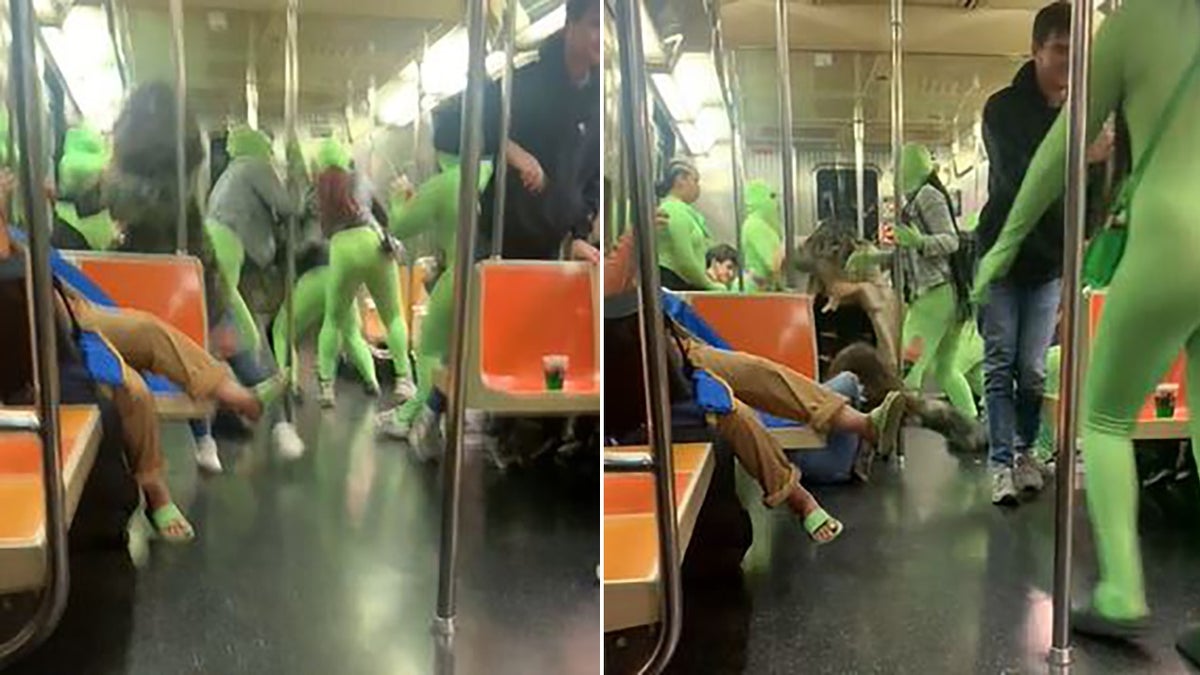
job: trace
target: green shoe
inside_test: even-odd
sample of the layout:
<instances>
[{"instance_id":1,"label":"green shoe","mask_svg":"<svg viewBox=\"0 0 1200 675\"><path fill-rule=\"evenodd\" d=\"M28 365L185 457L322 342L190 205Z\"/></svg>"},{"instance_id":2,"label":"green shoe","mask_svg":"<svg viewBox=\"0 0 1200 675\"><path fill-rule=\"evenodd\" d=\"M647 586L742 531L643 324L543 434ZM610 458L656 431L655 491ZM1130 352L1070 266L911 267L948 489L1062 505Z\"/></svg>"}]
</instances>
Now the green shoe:
<instances>
[{"instance_id":1,"label":"green shoe","mask_svg":"<svg viewBox=\"0 0 1200 675\"><path fill-rule=\"evenodd\" d=\"M837 539L843 531L844 527L842 523L828 514L823 508L818 508L806 516L803 520L803 525L810 538L816 543L820 545L831 543ZM827 527L831 533L830 539L823 541L817 538L817 534L821 529Z\"/></svg>"},{"instance_id":2,"label":"green shoe","mask_svg":"<svg viewBox=\"0 0 1200 675\"><path fill-rule=\"evenodd\" d=\"M191 541L195 535L193 527L187 520L178 507L172 502L153 510L148 514L158 536L168 543L178 544ZM169 533L170 528L176 525L180 526L182 533L174 534Z\"/></svg>"},{"instance_id":3,"label":"green shoe","mask_svg":"<svg viewBox=\"0 0 1200 675\"><path fill-rule=\"evenodd\" d=\"M886 458L894 452L898 442L898 438L907 407L908 400L901 391L893 391L887 394L883 403L868 414L872 426L875 432L875 443L878 456Z\"/></svg>"}]
</instances>

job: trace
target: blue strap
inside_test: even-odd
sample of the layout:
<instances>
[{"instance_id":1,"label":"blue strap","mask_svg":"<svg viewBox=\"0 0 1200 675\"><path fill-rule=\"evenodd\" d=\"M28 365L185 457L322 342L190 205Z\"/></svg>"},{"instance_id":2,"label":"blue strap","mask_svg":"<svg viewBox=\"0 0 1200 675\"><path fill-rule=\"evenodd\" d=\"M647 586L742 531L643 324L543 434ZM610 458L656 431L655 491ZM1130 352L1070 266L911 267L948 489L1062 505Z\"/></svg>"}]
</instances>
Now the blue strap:
<instances>
[{"instance_id":1,"label":"blue strap","mask_svg":"<svg viewBox=\"0 0 1200 675\"><path fill-rule=\"evenodd\" d=\"M706 322L699 315L691 306L676 295L663 290L662 295L663 310L669 317L698 339L717 349L731 350L731 346Z\"/></svg>"},{"instance_id":2,"label":"blue strap","mask_svg":"<svg viewBox=\"0 0 1200 675\"><path fill-rule=\"evenodd\" d=\"M82 354L85 367L96 382L113 386L125 384L119 360L104 340L91 331L81 330L77 345ZM56 249L50 248L51 269L54 277L95 305L110 309L118 308L116 303L94 282L77 267L69 262ZM166 394L179 393L180 389L167 379L153 373L142 373L147 385L152 392ZM24 232L16 228L10 228L10 236L21 245L27 245L27 238Z\"/></svg>"}]
</instances>

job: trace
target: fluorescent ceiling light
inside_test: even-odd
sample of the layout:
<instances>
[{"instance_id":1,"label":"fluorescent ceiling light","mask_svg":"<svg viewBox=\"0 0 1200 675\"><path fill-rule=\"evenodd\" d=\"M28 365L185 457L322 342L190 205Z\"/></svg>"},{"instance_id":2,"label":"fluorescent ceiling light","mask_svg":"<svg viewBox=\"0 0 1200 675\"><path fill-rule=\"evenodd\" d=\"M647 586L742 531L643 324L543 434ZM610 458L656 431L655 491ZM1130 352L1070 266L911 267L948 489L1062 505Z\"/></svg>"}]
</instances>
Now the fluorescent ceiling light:
<instances>
[{"instance_id":1,"label":"fluorescent ceiling light","mask_svg":"<svg viewBox=\"0 0 1200 675\"><path fill-rule=\"evenodd\" d=\"M694 124L685 122L678 125L680 134L691 153L695 156L699 156L706 155L712 148L715 144L715 139Z\"/></svg>"},{"instance_id":2,"label":"fluorescent ceiling light","mask_svg":"<svg viewBox=\"0 0 1200 675\"><path fill-rule=\"evenodd\" d=\"M699 110L691 107L689 99L682 94L674 77L666 73L653 73L652 78L653 85L666 106L671 116L678 122L691 122Z\"/></svg>"},{"instance_id":3,"label":"fluorescent ceiling light","mask_svg":"<svg viewBox=\"0 0 1200 675\"><path fill-rule=\"evenodd\" d=\"M720 107L707 106L700 111L695 120L695 126L701 133L717 141L728 140L731 136L728 116L724 108Z\"/></svg>"},{"instance_id":4,"label":"fluorescent ceiling light","mask_svg":"<svg viewBox=\"0 0 1200 675\"><path fill-rule=\"evenodd\" d=\"M531 45L541 42L565 26L566 16L566 8L564 4L531 24L522 30L518 30L517 45Z\"/></svg>"},{"instance_id":5,"label":"fluorescent ceiling light","mask_svg":"<svg viewBox=\"0 0 1200 675\"><path fill-rule=\"evenodd\" d=\"M698 52L689 52L681 55L674 69L673 74L679 90L686 98L687 109L697 112L706 105L722 105L724 100L721 91L720 83L710 54Z\"/></svg>"},{"instance_id":6,"label":"fluorescent ceiling light","mask_svg":"<svg viewBox=\"0 0 1200 675\"><path fill-rule=\"evenodd\" d=\"M71 95L81 108L80 112L87 123L100 130L111 129L122 104L123 90L104 11L97 7L80 6L70 10L61 28L46 26L40 28L50 52L63 75Z\"/></svg>"}]
</instances>

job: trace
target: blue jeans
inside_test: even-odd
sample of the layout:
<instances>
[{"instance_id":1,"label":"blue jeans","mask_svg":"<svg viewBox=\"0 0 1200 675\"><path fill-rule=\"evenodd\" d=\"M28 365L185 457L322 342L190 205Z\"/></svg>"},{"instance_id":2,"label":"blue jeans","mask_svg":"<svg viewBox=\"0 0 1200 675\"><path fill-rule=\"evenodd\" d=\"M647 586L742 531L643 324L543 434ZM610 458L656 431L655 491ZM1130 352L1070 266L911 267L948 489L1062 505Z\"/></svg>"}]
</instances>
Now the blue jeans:
<instances>
[{"instance_id":1,"label":"blue jeans","mask_svg":"<svg viewBox=\"0 0 1200 675\"><path fill-rule=\"evenodd\" d=\"M832 484L848 482L851 478L859 447L860 439L858 435L848 431L831 431L827 436L825 449L791 453L790 457L795 465L801 470L802 482L816 484ZM846 397L854 407L859 408L864 404L864 391L857 375L851 372L843 372L826 382L823 386Z\"/></svg>"},{"instance_id":2,"label":"blue jeans","mask_svg":"<svg viewBox=\"0 0 1200 675\"><path fill-rule=\"evenodd\" d=\"M1054 336L1061 293L1061 280L1056 279L1039 285L1019 285L1006 281L996 282L990 287L988 303L978 312L979 329L985 344L985 401L990 442L989 463L992 467L1012 466L1016 454L1024 454L1035 442L1039 431L1045 380L1045 356Z\"/></svg>"}]
</instances>

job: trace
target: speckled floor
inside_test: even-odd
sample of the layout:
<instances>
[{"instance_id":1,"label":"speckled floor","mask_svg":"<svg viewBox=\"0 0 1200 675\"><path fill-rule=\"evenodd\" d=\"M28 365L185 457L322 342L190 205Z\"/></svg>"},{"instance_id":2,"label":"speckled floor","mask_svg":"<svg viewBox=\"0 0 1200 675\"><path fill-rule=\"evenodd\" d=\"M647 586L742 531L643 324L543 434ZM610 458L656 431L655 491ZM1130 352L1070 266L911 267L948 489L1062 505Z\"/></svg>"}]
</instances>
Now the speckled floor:
<instances>
[{"instance_id":1,"label":"speckled floor","mask_svg":"<svg viewBox=\"0 0 1200 675\"><path fill-rule=\"evenodd\" d=\"M313 400L301 408L300 430L310 447L306 457L286 466L270 453L265 430L250 442L221 442L226 475L209 478L196 476L186 427L170 425L165 438L176 497L197 528L197 541L187 546L155 545L137 570L123 552L89 552L76 558L68 616L53 639L11 672L33 675L175 675L179 674L412 675L434 672L435 651L429 628L435 607L440 500L440 469L417 463L400 443L376 441L371 428L375 408L353 383L343 382L336 411L321 411ZM465 464L461 538L458 633L455 643L454 672L523 675L535 673L591 674L600 672L598 487L595 455L586 460L592 467L549 466L498 473L473 453Z\"/></svg>"},{"instance_id":2,"label":"speckled floor","mask_svg":"<svg viewBox=\"0 0 1200 675\"><path fill-rule=\"evenodd\" d=\"M940 438L925 431L910 431L907 469L901 474L888 465L877 466L874 485L819 489L818 496L849 528L836 544L818 549L809 543L798 524L783 513L768 512L759 501L756 487L740 474L739 491L753 521L755 540L743 563L743 578L691 586L685 591L685 634L670 672L721 675L726 673L781 674L1017 674L1049 672L1044 660L1050 637L1053 542L1053 490L1011 511L990 505L984 465L974 459L948 455ZM1200 617L1200 491L1194 479L1150 487L1142 503L1143 545L1155 627L1140 649L1123 649L1084 639L1076 640L1074 674L1199 672L1184 665L1173 646L1177 630ZM1082 503L1076 530L1076 599L1083 599L1095 573L1094 552Z\"/></svg>"}]
</instances>

